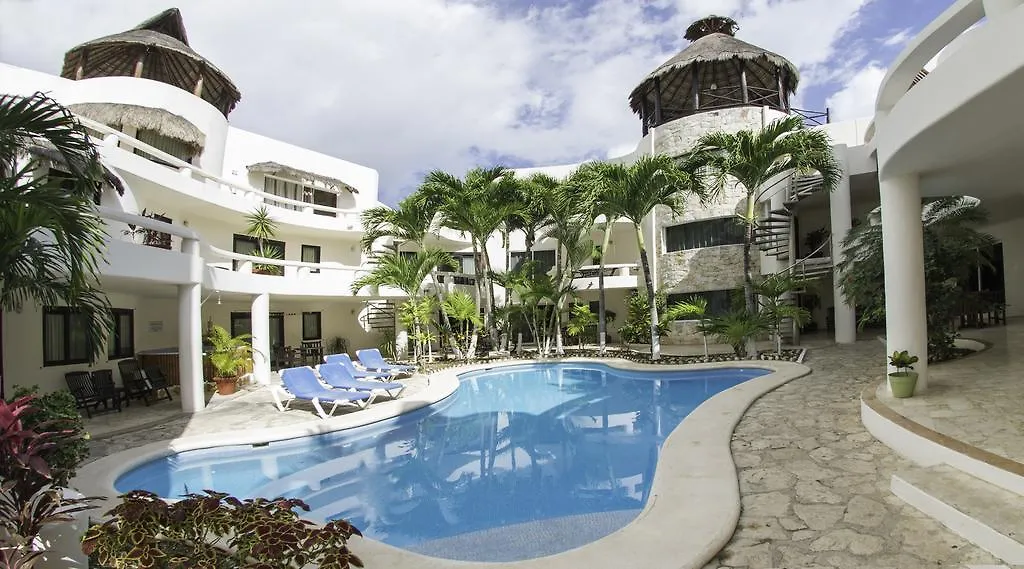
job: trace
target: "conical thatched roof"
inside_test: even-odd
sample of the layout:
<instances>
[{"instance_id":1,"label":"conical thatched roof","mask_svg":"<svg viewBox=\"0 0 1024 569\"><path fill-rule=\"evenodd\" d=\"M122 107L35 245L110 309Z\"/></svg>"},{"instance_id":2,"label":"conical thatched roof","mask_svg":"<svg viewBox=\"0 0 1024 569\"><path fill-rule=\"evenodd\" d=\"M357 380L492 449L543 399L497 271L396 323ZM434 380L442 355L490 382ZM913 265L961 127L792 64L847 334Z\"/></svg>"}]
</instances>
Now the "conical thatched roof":
<instances>
[{"instance_id":1,"label":"conical thatched roof","mask_svg":"<svg viewBox=\"0 0 1024 569\"><path fill-rule=\"evenodd\" d=\"M338 179L295 168L275 162L270 161L253 164L246 167L250 173L260 173L281 176L301 181L323 190L339 193L346 191L355 194L358 190Z\"/></svg>"},{"instance_id":2,"label":"conical thatched roof","mask_svg":"<svg viewBox=\"0 0 1024 569\"><path fill-rule=\"evenodd\" d=\"M231 80L219 69L189 46L181 15L177 8L171 8L127 31L92 40L79 45L66 52L61 76L70 79L116 76L133 76L141 70L141 77L169 84L199 95L227 116L241 98L240 93Z\"/></svg>"},{"instance_id":3,"label":"conical thatched roof","mask_svg":"<svg viewBox=\"0 0 1024 569\"><path fill-rule=\"evenodd\" d=\"M661 103L669 111L679 111L671 114L689 114L698 110L685 106L692 105L695 79L701 91L739 89L744 74L747 87L778 93L780 78L786 95L795 92L799 79L799 70L782 56L735 38L736 22L729 18L711 16L696 22L688 28L685 38L693 41L690 45L649 74L630 94L630 104L633 111L639 113L642 102L647 101L648 108L652 104L656 85L660 90Z\"/></svg>"},{"instance_id":4,"label":"conical thatched roof","mask_svg":"<svg viewBox=\"0 0 1024 569\"><path fill-rule=\"evenodd\" d=\"M119 130L125 126L156 132L163 136L183 143L195 155L200 154L205 144L205 135L192 123L183 117L163 109L120 103L82 103L69 105L68 108L74 113Z\"/></svg>"}]
</instances>

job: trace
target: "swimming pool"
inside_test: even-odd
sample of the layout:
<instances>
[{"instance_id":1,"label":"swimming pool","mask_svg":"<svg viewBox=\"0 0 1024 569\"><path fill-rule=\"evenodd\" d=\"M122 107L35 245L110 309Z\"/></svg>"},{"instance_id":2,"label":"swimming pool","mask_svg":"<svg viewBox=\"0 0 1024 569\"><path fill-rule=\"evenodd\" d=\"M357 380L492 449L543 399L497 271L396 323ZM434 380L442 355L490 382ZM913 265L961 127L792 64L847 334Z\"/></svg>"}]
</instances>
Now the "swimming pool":
<instances>
[{"instance_id":1,"label":"swimming pool","mask_svg":"<svg viewBox=\"0 0 1024 569\"><path fill-rule=\"evenodd\" d=\"M483 561L504 561L534 558L578 547L623 527L639 513L647 500L661 443L687 414L710 396L749 379L770 373L765 369L733 368L693 371L627 371L600 364L521 364L463 374L458 391L442 402L390 420L350 430L254 447L250 445L190 451L152 461L121 475L114 486L121 492L140 487L170 498L207 487L242 497L287 495L304 499L313 509L309 519L348 518L368 537L413 551L444 558Z\"/></svg>"}]
</instances>

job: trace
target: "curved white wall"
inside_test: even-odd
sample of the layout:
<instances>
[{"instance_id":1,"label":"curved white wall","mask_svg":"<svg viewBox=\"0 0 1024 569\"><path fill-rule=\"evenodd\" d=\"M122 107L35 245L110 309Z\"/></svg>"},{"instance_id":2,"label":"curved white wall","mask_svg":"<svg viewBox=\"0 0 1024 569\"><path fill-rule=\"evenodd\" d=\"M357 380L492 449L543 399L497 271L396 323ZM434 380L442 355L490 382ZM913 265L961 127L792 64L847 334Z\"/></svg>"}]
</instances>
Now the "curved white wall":
<instances>
[{"instance_id":1,"label":"curved white wall","mask_svg":"<svg viewBox=\"0 0 1024 569\"><path fill-rule=\"evenodd\" d=\"M148 79L129 77L103 77L72 81L65 81L52 95L65 105L80 103L122 103L164 109L185 118L202 131L206 138L198 166L209 172L218 173L223 172L224 150L227 138L228 121L218 110L204 100L176 87Z\"/></svg>"}]
</instances>

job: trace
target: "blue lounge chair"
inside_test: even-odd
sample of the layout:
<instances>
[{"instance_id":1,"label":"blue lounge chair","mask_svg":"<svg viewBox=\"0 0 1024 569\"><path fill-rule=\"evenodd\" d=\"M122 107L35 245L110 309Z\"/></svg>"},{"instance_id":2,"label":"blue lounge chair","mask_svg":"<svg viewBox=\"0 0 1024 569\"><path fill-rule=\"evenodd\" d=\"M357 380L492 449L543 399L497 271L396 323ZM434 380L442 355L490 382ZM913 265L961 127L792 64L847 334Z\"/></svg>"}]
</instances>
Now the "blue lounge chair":
<instances>
[{"instance_id":1,"label":"blue lounge chair","mask_svg":"<svg viewBox=\"0 0 1024 569\"><path fill-rule=\"evenodd\" d=\"M348 370L341 364L327 363L319 365L318 371L322 380L332 387L342 389L371 392L382 391L392 398L398 398L405 388L402 383L391 381L361 381L352 376Z\"/></svg>"},{"instance_id":2,"label":"blue lounge chair","mask_svg":"<svg viewBox=\"0 0 1024 569\"><path fill-rule=\"evenodd\" d=\"M369 370L376 370L401 373L413 373L417 370L415 366L390 364L384 359L379 350L375 348L367 349L357 350L356 354L359 361L363 366Z\"/></svg>"},{"instance_id":3,"label":"blue lounge chair","mask_svg":"<svg viewBox=\"0 0 1024 569\"><path fill-rule=\"evenodd\" d=\"M282 369L280 373L283 386L283 390L279 388L271 391L276 405L281 412L288 409L291 402L296 399L310 401L320 417L325 419L332 415L340 405L353 405L361 409L368 407L375 397L375 393L364 391L351 391L332 389L321 384L314 370L308 367ZM324 402L332 405L329 413L325 411L323 407ZM285 396L283 401L280 391L284 391Z\"/></svg>"},{"instance_id":4,"label":"blue lounge chair","mask_svg":"<svg viewBox=\"0 0 1024 569\"><path fill-rule=\"evenodd\" d=\"M387 380L393 377L394 374L387 372L376 372L358 368L347 353L342 353L338 354L333 354L324 356L324 362L328 364L339 364L346 368L354 379L372 379Z\"/></svg>"}]
</instances>

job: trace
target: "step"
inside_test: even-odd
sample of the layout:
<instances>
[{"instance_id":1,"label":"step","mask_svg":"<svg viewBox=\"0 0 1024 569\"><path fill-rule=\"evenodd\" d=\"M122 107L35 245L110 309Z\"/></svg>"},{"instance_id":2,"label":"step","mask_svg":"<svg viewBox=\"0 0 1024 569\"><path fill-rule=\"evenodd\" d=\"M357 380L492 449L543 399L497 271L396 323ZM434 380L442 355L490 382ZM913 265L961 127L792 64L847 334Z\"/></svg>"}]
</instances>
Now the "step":
<instances>
[{"instance_id":1,"label":"step","mask_svg":"<svg viewBox=\"0 0 1024 569\"><path fill-rule=\"evenodd\" d=\"M913 467L895 473L891 480L891 488L894 494L912 506L936 520L964 538L1012 565L1024 564L1024 497L976 478L947 465L940 465L927 468Z\"/></svg>"}]
</instances>

